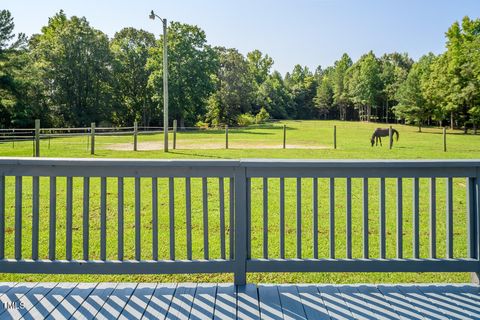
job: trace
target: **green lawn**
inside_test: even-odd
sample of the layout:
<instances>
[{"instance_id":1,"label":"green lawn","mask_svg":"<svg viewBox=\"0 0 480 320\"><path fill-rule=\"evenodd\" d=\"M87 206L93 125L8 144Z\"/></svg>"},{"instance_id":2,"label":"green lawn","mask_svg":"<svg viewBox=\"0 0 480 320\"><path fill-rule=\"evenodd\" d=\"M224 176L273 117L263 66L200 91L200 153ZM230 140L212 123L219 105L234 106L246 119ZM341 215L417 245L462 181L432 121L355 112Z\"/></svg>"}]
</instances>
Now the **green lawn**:
<instances>
[{"instance_id":1,"label":"green lawn","mask_svg":"<svg viewBox=\"0 0 480 320\"><path fill-rule=\"evenodd\" d=\"M224 150L224 131L181 132L177 133L177 149L167 153L160 151L162 135L140 135L139 140L139 151L133 153L132 136L110 137L96 137L96 158L177 158L218 159L260 158L367 159L371 158L390 159L480 158L480 137L462 134L458 131L448 132L448 152L443 152L443 140L440 128L428 128L419 133L415 127L393 125L400 133L400 140L389 151L386 138L383 147L371 147L369 140L373 129L382 125L365 123L320 121L286 121L259 128L230 129L230 150ZM461 273L429 273L425 274L415 273L293 273L248 274L248 282L331 282L338 283L373 282L469 282L469 275ZM2 281L158 281L167 282L188 281L215 282L232 281L232 275L121 275L117 276L61 275L28 275L2 274ZM454 252L457 257L466 257L466 200L464 179L454 179ZM41 140L41 154L45 157L90 157L87 137ZM210 256L215 259L220 256L219 240L220 236L218 186L218 180L211 178L209 182L209 224ZM253 179L252 184L252 255L259 258L262 254L262 180ZM192 179L192 196L193 252L194 258L203 258L202 199L200 179ZM269 244L270 258L279 257L279 222L278 179L271 179L269 186ZM177 179L175 186L176 256L181 259L186 257L185 211L183 194L185 188L183 179ZM114 260L117 250L117 220L116 179L108 179L107 226L107 255ZM311 257L313 250L312 240L311 179L302 179L302 240L304 256ZM336 179L335 233L337 257L345 257L345 179ZM294 257L296 245L295 194L295 179L286 179L286 241L287 257ZM148 259L151 254L151 179L142 179L142 257ZM353 256L362 257L361 180L352 178ZM125 179L125 259L134 258L134 224L133 179ZM319 179L319 256L328 257L328 180ZM168 258L168 179L159 179L160 258ZM394 257L396 244L395 199L395 180L387 179L386 187L387 219L387 257ZM90 214L91 259L99 258L99 178L92 181L91 192ZM429 222L428 179L420 179L420 217L421 257L428 257ZM41 178L40 258L48 258L49 179ZM82 180L74 177L74 258L82 258ZM65 255L65 178L57 178L57 256L62 259ZM370 179L370 257L378 257L378 179ZM438 178L437 193L437 248L439 257L445 256L445 180ZM6 212L6 255L13 258L14 246L14 202L13 177L7 177ZM24 178L23 255L28 258L31 253L31 179ZM407 258L412 255L411 179L404 179L404 253ZM0 156L32 156L32 142L0 143ZM287 149L281 149L284 122L287 126ZM333 150L333 125L337 125L337 149Z\"/></svg>"}]
</instances>

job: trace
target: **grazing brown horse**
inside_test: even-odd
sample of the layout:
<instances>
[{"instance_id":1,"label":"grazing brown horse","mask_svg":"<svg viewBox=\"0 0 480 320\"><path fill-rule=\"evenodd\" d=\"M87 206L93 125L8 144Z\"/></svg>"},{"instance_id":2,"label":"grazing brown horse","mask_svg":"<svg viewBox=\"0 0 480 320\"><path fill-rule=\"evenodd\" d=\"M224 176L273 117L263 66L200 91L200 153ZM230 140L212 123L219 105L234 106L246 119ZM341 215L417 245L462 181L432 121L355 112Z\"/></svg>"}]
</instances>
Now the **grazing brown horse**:
<instances>
[{"instance_id":1,"label":"grazing brown horse","mask_svg":"<svg viewBox=\"0 0 480 320\"><path fill-rule=\"evenodd\" d=\"M377 128L374 132L371 138L371 146L377 145L378 147L378 141L380 141L380 145L382 146L381 136L382 137L388 137L389 135L389 129L387 128ZM397 142L399 138L399 134L397 130L392 128L392 135L395 134L396 136L396 140Z\"/></svg>"}]
</instances>

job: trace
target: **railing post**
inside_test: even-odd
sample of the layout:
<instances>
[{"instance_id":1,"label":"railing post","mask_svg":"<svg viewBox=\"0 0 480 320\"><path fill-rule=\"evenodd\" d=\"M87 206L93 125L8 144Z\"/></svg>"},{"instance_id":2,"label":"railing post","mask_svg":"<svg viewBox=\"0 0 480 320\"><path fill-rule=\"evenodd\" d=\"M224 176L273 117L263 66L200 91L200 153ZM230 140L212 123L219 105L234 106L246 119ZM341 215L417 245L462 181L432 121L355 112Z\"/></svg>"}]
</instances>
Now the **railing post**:
<instances>
[{"instance_id":1,"label":"railing post","mask_svg":"<svg viewBox=\"0 0 480 320\"><path fill-rule=\"evenodd\" d=\"M134 123L134 130L133 134L134 142L134 151L137 151L138 132L138 124L136 120Z\"/></svg>"},{"instance_id":2,"label":"railing post","mask_svg":"<svg viewBox=\"0 0 480 320\"><path fill-rule=\"evenodd\" d=\"M36 119L35 122L35 157L40 157L40 119Z\"/></svg>"},{"instance_id":3,"label":"railing post","mask_svg":"<svg viewBox=\"0 0 480 320\"><path fill-rule=\"evenodd\" d=\"M472 253L474 254L474 258L478 260L478 265L477 272L471 272L471 282L475 284L480 285L480 171L479 173L480 167L475 170L477 171L476 176L473 181L470 185L470 190L468 191L473 197L474 204L470 204L471 221L470 221L472 241L475 245L475 248L470 248Z\"/></svg>"},{"instance_id":4,"label":"railing post","mask_svg":"<svg viewBox=\"0 0 480 320\"><path fill-rule=\"evenodd\" d=\"M228 133L228 125L225 125L225 148L227 149L229 148Z\"/></svg>"},{"instance_id":5,"label":"railing post","mask_svg":"<svg viewBox=\"0 0 480 320\"><path fill-rule=\"evenodd\" d=\"M287 148L286 147L286 125L284 125L283 128L283 149Z\"/></svg>"},{"instance_id":6,"label":"railing post","mask_svg":"<svg viewBox=\"0 0 480 320\"><path fill-rule=\"evenodd\" d=\"M235 259L234 280L235 285L242 285L246 284L246 271L247 249L247 194L246 171L245 167L236 167L234 170L234 174L235 220L235 242L234 255Z\"/></svg>"},{"instance_id":7,"label":"railing post","mask_svg":"<svg viewBox=\"0 0 480 320\"><path fill-rule=\"evenodd\" d=\"M90 146L91 150L91 155L94 155L95 153L95 122L92 122L91 125L91 142Z\"/></svg>"},{"instance_id":8,"label":"railing post","mask_svg":"<svg viewBox=\"0 0 480 320\"><path fill-rule=\"evenodd\" d=\"M177 126L177 120L173 120L173 149L176 149L176 142Z\"/></svg>"}]
</instances>

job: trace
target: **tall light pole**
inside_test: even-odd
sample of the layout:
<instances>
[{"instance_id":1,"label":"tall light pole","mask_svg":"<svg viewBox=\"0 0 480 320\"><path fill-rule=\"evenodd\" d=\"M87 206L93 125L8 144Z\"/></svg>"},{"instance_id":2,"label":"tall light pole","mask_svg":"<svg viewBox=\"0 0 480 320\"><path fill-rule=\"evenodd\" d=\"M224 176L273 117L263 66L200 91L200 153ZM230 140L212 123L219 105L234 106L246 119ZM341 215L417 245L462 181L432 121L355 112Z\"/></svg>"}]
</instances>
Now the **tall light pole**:
<instances>
[{"instance_id":1,"label":"tall light pole","mask_svg":"<svg viewBox=\"0 0 480 320\"><path fill-rule=\"evenodd\" d=\"M168 75L167 60L168 56L167 49L167 19L163 19L156 14L155 14L153 9L148 17L153 20L157 18L161 20L163 24L163 89L164 111L164 151L168 153Z\"/></svg>"}]
</instances>

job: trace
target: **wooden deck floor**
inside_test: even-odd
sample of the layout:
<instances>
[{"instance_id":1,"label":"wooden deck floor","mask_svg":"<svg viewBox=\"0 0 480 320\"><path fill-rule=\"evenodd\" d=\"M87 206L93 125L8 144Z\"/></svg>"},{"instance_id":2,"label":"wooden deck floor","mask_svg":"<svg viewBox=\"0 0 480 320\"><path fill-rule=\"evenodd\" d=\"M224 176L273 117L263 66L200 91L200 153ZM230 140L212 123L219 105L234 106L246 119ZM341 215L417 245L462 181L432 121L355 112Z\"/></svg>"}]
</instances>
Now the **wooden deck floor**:
<instances>
[{"instance_id":1,"label":"wooden deck floor","mask_svg":"<svg viewBox=\"0 0 480 320\"><path fill-rule=\"evenodd\" d=\"M480 287L468 284L440 285L257 285L252 284L237 288L231 284L195 284L191 283L171 284L141 283L0 283L0 319L126 319L236 319L434 319L480 319Z\"/></svg>"}]
</instances>

